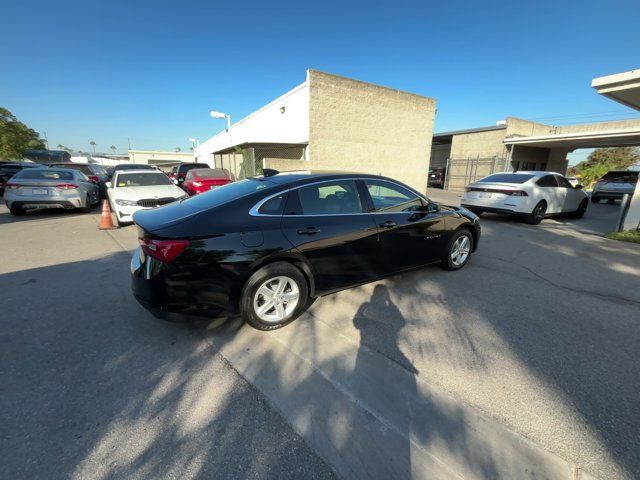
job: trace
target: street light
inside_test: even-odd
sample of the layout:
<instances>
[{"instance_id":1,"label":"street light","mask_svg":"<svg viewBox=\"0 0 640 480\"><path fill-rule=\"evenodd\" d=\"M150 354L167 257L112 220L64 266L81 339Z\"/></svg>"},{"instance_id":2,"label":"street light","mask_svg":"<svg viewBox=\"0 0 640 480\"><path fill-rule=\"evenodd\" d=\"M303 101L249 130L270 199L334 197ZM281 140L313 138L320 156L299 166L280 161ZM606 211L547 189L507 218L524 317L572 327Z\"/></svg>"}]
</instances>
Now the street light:
<instances>
[{"instance_id":1,"label":"street light","mask_svg":"<svg viewBox=\"0 0 640 480\"><path fill-rule=\"evenodd\" d=\"M192 142L192 147L196 148L195 147L199 146L199 140L195 138L191 138L187 139L191 142Z\"/></svg>"},{"instance_id":2,"label":"street light","mask_svg":"<svg viewBox=\"0 0 640 480\"><path fill-rule=\"evenodd\" d=\"M210 114L211 118L218 119L225 119L226 117L227 123L227 132L230 132L231 123L231 119L230 115L225 114L225 113L213 111L210 111Z\"/></svg>"}]
</instances>

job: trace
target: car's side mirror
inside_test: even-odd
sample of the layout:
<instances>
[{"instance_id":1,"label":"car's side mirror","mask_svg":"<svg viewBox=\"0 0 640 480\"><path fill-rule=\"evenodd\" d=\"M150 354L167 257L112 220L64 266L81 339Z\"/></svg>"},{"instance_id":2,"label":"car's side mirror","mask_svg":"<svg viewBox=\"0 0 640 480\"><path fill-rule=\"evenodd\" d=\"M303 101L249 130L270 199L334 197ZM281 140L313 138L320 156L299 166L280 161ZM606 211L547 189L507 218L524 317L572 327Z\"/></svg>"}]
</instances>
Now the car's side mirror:
<instances>
[{"instance_id":1,"label":"car's side mirror","mask_svg":"<svg viewBox=\"0 0 640 480\"><path fill-rule=\"evenodd\" d=\"M106 187L108 188L112 188L112 184L111 181L106 181L108 182L105 182Z\"/></svg>"},{"instance_id":2,"label":"car's side mirror","mask_svg":"<svg viewBox=\"0 0 640 480\"><path fill-rule=\"evenodd\" d=\"M580 184L577 185L573 188L578 189L583 189L583 186Z\"/></svg>"},{"instance_id":3,"label":"car's side mirror","mask_svg":"<svg viewBox=\"0 0 640 480\"><path fill-rule=\"evenodd\" d=\"M426 206L426 212L429 213L435 213L439 212L440 208L438 203L432 202Z\"/></svg>"}]
</instances>

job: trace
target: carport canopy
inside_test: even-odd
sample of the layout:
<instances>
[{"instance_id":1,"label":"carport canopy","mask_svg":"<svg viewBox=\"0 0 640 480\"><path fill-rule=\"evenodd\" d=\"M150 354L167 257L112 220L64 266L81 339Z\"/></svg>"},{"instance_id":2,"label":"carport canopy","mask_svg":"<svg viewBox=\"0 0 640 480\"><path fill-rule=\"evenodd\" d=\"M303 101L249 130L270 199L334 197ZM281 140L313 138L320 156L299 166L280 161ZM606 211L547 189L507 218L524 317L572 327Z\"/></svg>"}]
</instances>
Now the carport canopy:
<instances>
[{"instance_id":1,"label":"carport canopy","mask_svg":"<svg viewBox=\"0 0 640 480\"><path fill-rule=\"evenodd\" d=\"M611 75L596 78L592 80L592 87L596 89L597 93L607 97L613 100L637 110L640 110L640 69L629 71Z\"/></svg>"},{"instance_id":2,"label":"carport canopy","mask_svg":"<svg viewBox=\"0 0 640 480\"><path fill-rule=\"evenodd\" d=\"M554 134L535 136L516 136L505 138L504 141L505 145L551 148L557 147L564 148L571 150L582 148L614 147L619 146L633 146L640 145L640 128L632 128L630 129L622 129L599 131L589 131L560 134Z\"/></svg>"}]
</instances>

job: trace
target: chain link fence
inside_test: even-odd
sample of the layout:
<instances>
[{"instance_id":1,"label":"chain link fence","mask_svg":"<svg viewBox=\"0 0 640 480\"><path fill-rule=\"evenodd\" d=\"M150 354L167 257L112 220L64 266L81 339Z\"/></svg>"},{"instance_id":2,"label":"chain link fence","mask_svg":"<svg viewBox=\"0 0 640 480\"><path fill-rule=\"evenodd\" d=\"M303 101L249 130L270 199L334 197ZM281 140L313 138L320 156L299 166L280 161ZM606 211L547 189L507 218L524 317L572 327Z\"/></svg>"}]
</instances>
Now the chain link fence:
<instances>
[{"instance_id":1,"label":"chain link fence","mask_svg":"<svg viewBox=\"0 0 640 480\"><path fill-rule=\"evenodd\" d=\"M306 145L276 145L268 144L266 145L256 145L244 147L237 147L232 151L224 153L218 153L214 155L215 168L222 168L228 170L236 180L263 174L263 168L271 168L279 170L292 170L304 168L305 149Z\"/></svg>"}]
</instances>

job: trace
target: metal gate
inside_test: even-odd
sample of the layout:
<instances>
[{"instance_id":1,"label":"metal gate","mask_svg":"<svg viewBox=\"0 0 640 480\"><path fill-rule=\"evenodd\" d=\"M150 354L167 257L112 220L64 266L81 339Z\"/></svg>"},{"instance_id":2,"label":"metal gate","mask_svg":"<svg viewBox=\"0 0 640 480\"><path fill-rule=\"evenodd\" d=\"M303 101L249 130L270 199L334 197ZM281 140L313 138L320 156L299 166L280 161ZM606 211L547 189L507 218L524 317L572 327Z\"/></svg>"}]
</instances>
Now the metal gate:
<instances>
[{"instance_id":1,"label":"metal gate","mask_svg":"<svg viewBox=\"0 0 640 480\"><path fill-rule=\"evenodd\" d=\"M447 190L462 190L470 183L472 183L493 173L507 171L509 164L508 158L495 156L493 157L478 157L456 158L448 158L444 188Z\"/></svg>"}]
</instances>

